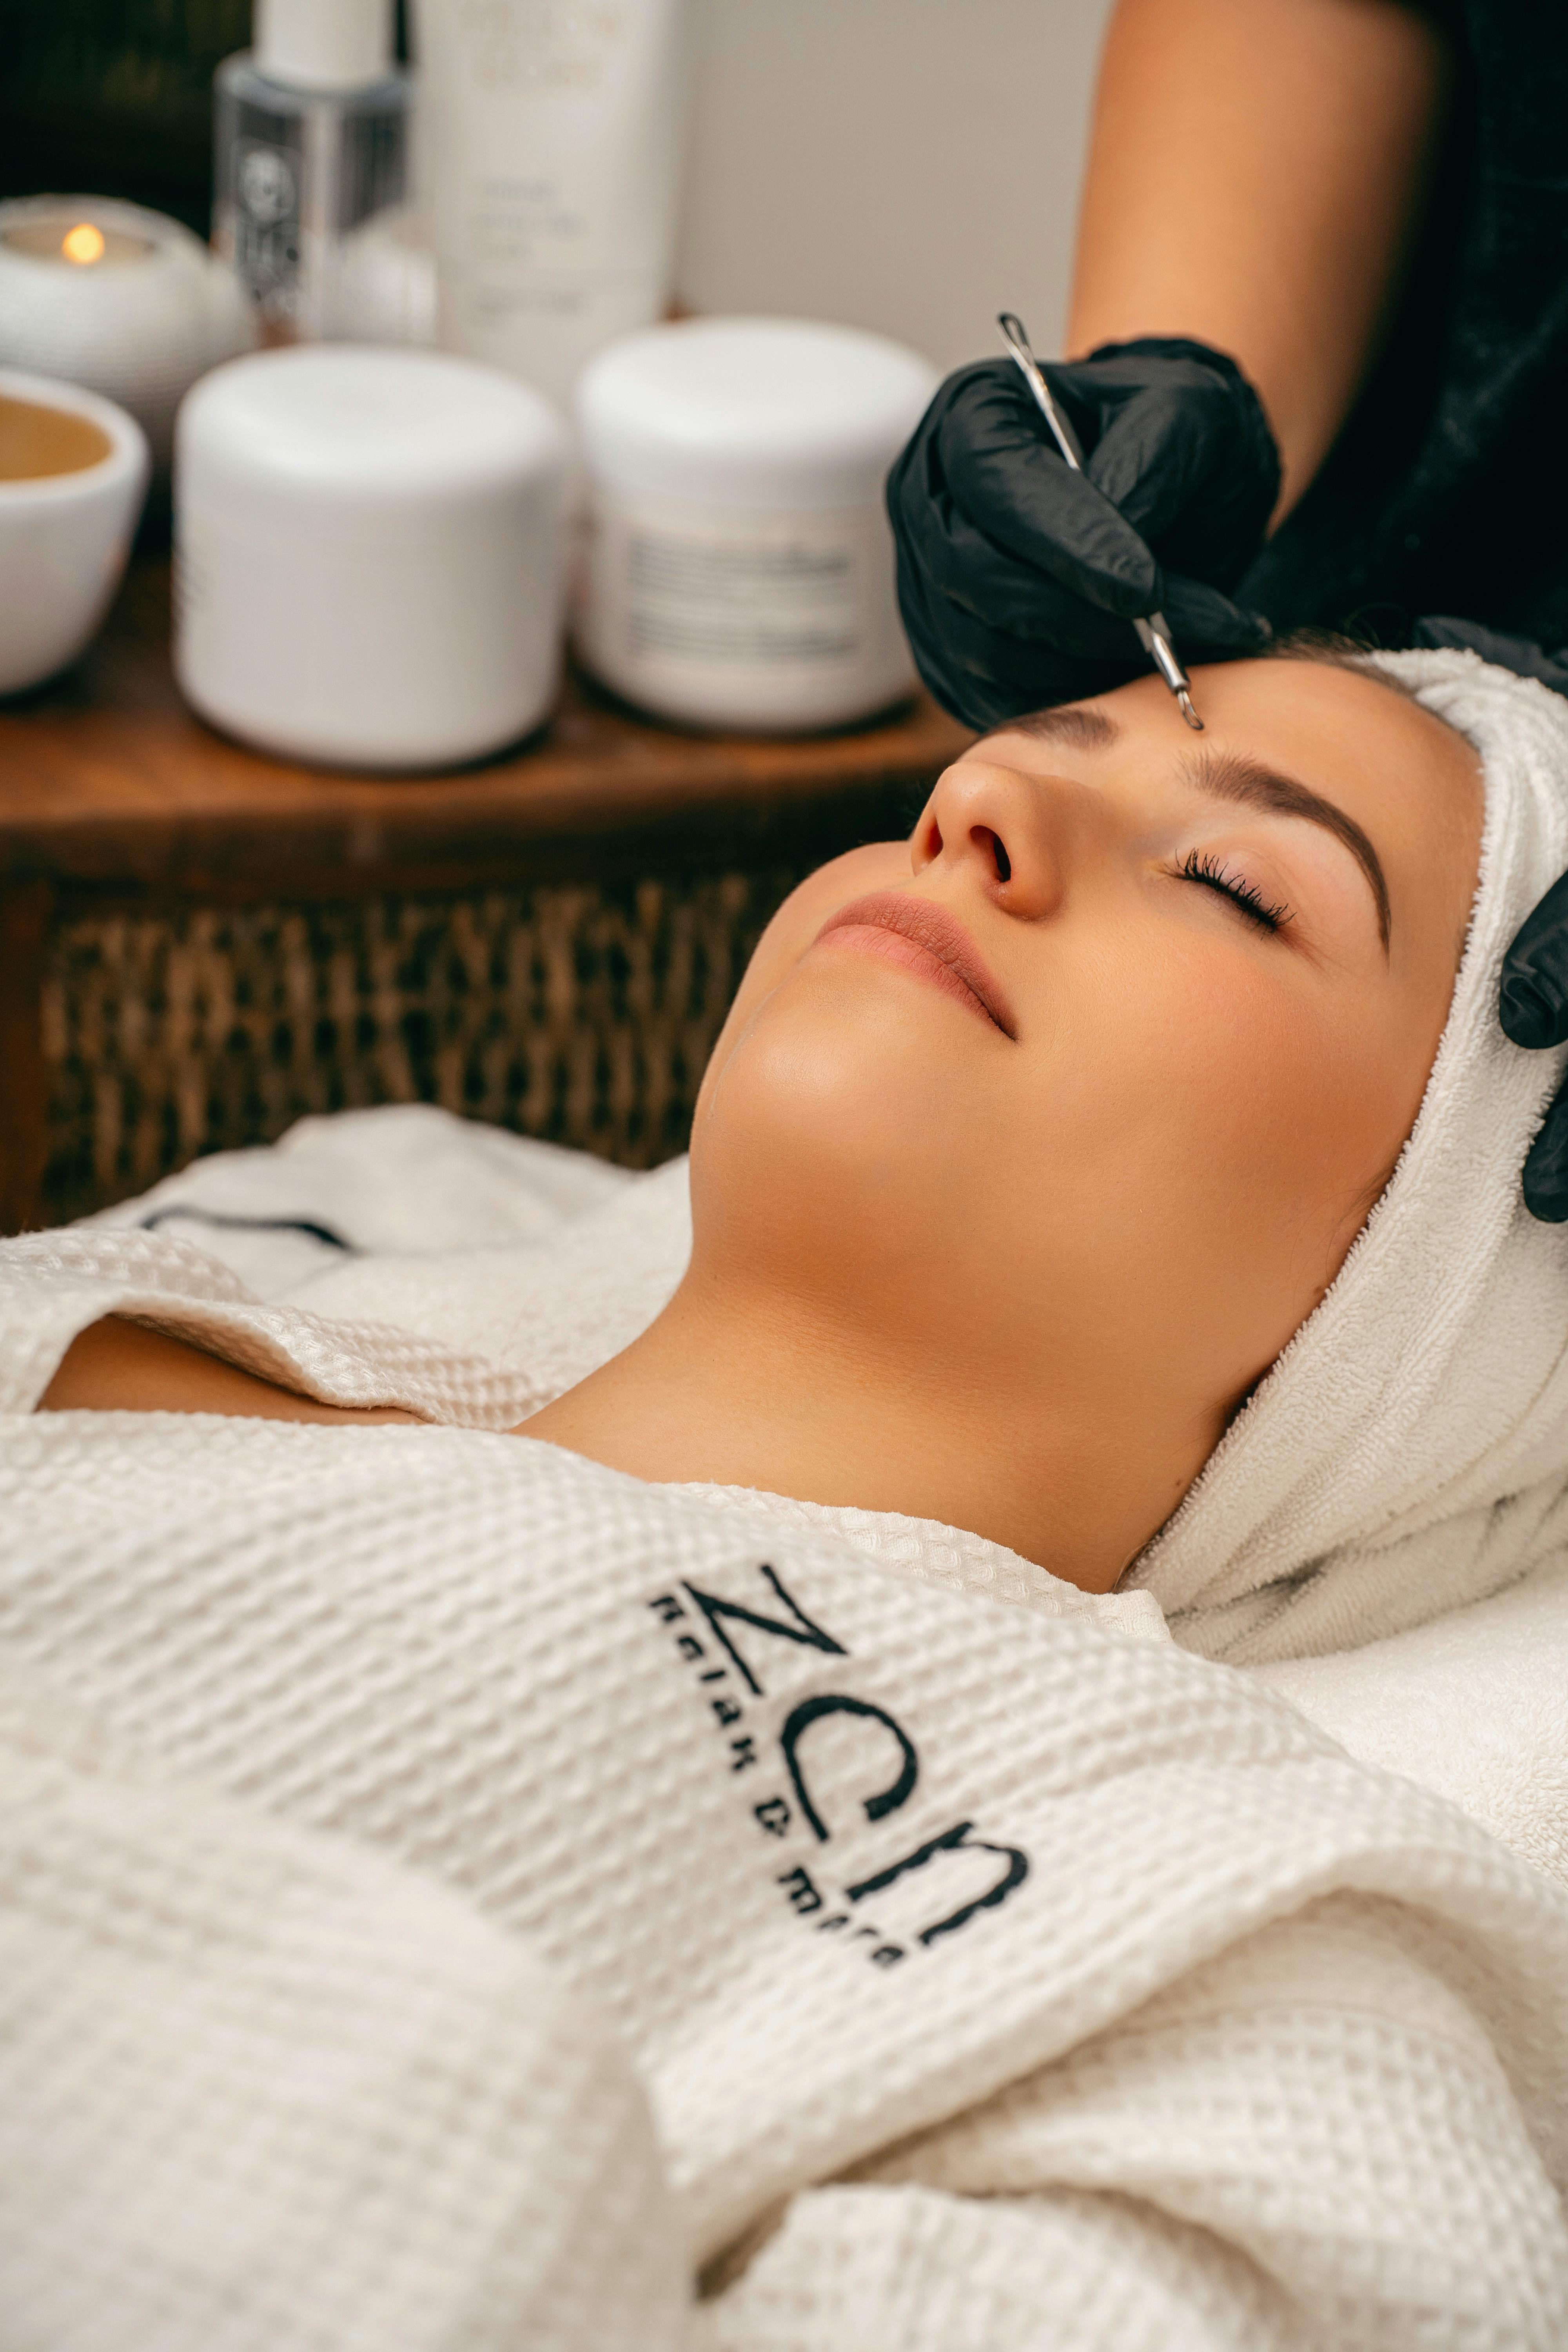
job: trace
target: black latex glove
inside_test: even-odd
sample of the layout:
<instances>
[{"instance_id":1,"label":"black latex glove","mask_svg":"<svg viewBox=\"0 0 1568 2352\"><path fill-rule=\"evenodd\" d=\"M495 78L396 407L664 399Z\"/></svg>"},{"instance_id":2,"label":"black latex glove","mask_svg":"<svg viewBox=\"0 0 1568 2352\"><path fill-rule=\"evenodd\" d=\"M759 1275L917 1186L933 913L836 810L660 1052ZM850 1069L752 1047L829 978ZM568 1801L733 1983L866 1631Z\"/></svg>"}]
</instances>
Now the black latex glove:
<instances>
[{"instance_id":1,"label":"black latex glove","mask_svg":"<svg viewBox=\"0 0 1568 2352\"><path fill-rule=\"evenodd\" d=\"M1258 552L1279 489L1279 457L1258 399L1234 362L1199 342L1173 338L1104 346L1084 362L1048 364L1044 371L1086 454L1081 476L1064 462L1024 379L1009 358L963 367L945 380L889 477L887 499L897 547L900 606L920 672L935 698L963 722L983 730L1030 709L1109 689L1149 667L1131 622L1162 609L1184 663L1253 656L1268 642L1268 623L1234 606L1227 595Z\"/></svg>"},{"instance_id":2,"label":"black latex glove","mask_svg":"<svg viewBox=\"0 0 1568 2352\"><path fill-rule=\"evenodd\" d=\"M1503 1030L1517 1045L1541 1050L1568 1041L1568 878L1566 875L1554 884L1519 930L1503 962L1500 1008ZM1491 663L1535 679L1568 697L1568 649L1554 657L1530 641L1505 636L1468 623L1436 616L1417 621L1411 633L1412 643L1420 646L1468 647ZM1527 1209L1543 1223L1568 1222L1568 1084L1566 1080L1549 1108L1523 1167L1522 1186Z\"/></svg>"}]
</instances>

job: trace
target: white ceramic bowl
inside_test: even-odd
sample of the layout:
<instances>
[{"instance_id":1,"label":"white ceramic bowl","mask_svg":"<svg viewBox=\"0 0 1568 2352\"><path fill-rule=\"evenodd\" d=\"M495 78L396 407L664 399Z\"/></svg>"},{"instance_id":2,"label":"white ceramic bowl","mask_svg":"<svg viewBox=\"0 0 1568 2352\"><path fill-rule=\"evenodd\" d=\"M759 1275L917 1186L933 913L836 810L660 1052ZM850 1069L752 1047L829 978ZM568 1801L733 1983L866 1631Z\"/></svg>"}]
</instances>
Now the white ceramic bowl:
<instances>
[{"instance_id":1,"label":"white ceramic bowl","mask_svg":"<svg viewBox=\"0 0 1568 2352\"><path fill-rule=\"evenodd\" d=\"M147 440L136 420L115 404L79 386L44 376L0 369L0 396L81 415L102 430L111 446L100 461L69 473L0 480L0 695L15 692L49 677L81 654L97 631L119 584L146 491L151 466Z\"/></svg>"}]
</instances>

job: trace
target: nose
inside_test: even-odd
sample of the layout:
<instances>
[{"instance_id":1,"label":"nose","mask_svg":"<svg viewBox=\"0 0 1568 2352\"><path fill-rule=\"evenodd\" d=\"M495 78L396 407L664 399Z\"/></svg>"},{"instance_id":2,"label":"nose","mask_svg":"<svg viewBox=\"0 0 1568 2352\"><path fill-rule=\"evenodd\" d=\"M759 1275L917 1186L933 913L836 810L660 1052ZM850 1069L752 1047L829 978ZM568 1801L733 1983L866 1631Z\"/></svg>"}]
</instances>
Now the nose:
<instances>
[{"instance_id":1,"label":"nose","mask_svg":"<svg viewBox=\"0 0 1568 2352\"><path fill-rule=\"evenodd\" d=\"M911 861L917 877L939 864L951 872L965 871L1005 911L1026 920L1047 916L1059 908L1074 858L1082 854L1082 836L1090 821L1087 788L1068 778L1024 772L982 757L970 756L947 769L939 780L911 835Z\"/></svg>"}]
</instances>

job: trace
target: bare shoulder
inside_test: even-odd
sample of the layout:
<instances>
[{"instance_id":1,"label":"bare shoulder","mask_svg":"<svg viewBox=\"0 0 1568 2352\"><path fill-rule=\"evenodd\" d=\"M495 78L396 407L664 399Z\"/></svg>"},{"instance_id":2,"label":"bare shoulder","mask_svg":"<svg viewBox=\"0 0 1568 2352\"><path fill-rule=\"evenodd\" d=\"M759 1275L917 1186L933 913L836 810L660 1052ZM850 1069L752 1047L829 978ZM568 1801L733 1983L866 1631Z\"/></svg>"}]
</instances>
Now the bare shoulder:
<instances>
[{"instance_id":1,"label":"bare shoulder","mask_svg":"<svg viewBox=\"0 0 1568 2352\"><path fill-rule=\"evenodd\" d=\"M80 1410L202 1412L296 1422L374 1424L416 1422L416 1415L394 1408L339 1408L279 1387L182 1340L116 1316L93 1323L72 1342L39 1402L38 1411Z\"/></svg>"}]
</instances>

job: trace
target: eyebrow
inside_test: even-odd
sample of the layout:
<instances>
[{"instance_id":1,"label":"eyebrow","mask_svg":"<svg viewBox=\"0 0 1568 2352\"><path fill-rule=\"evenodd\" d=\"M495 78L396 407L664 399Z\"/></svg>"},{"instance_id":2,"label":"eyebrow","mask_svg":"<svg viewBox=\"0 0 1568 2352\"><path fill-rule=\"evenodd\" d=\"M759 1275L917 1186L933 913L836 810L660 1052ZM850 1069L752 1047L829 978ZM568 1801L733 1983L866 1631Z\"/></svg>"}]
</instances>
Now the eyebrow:
<instances>
[{"instance_id":1,"label":"eyebrow","mask_svg":"<svg viewBox=\"0 0 1568 2352\"><path fill-rule=\"evenodd\" d=\"M1001 722L989 733L1020 733L1048 740L1069 743L1083 748L1103 748L1114 742L1121 733L1118 724L1102 712L1089 707L1069 704L1042 709Z\"/></svg>"},{"instance_id":2,"label":"eyebrow","mask_svg":"<svg viewBox=\"0 0 1568 2352\"><path fill-rule=\"evenodd\" d=\"M1380 940L1386 955L1389 945L1392 913L1385 877L1374 845L1359 824L1340 808L1292 777L1244 754L1226 751L1200 753L1189 765L1189 773L1201 791L1265 813L1303 819L1326 830L1347 848L1361 867L1372 891L1376 907Z\"/></svg>"},{"instance_id":3,"label":"eyebrow","mask_svg":"<svg viewBox=\"0 0 1568 2352\"><path fill-rule=\"evenodd\" d=\"M1376 848L1359 824L1340 808L1297 780L1248 755L1232 751L1202 751L1185 764L1185 772L1199 791L1264 813L1301 819L1315 824L1339 840L1356 860L1372 891L1376 908L1380 940L1386 954L1390 940L1391 908L1385 876ZM1042 740L1091 749L1109 747L1120 738L1121 728L1101 710L1068 704L1010 720L993 731L1023 733Z\"/></svg>"}]
</instances>

